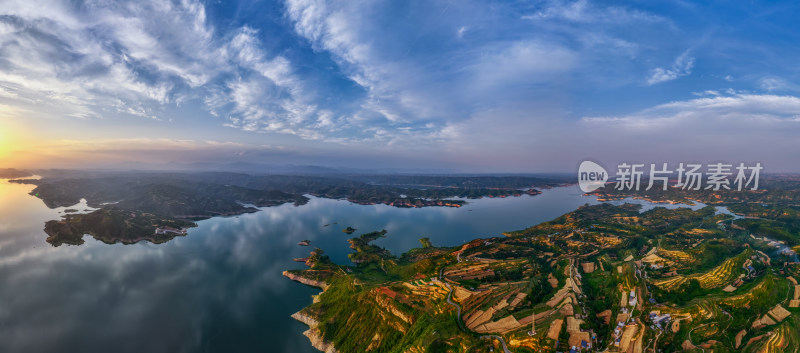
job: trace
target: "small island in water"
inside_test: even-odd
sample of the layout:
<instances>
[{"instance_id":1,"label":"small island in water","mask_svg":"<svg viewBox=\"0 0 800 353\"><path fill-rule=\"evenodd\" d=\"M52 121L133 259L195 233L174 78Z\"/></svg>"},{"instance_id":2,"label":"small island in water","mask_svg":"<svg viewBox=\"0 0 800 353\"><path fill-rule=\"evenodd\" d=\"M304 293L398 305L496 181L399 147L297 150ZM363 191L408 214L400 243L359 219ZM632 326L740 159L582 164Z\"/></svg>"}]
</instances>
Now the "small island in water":
<instances>
[{"instance_id":1,"label":"small island in water","mask_svg":"<svg viewBox=\"0 0 800 353\"><path fill-rule=\"evenodd\" d=\"M120 242L130 244L145 240L155 243L163 243L175 237L187 234L187 228L196 226L193 222L177 219L167 219L146 213L119 209L112 207L108 207L85 214L68 214L61 220L53 220L46 222L44 231L48 234L47 242L54 246L59 246L63 244L79 245L84 243L83 236L88 234L99 240L109 244Z\"/></svg>"}]
</instances>

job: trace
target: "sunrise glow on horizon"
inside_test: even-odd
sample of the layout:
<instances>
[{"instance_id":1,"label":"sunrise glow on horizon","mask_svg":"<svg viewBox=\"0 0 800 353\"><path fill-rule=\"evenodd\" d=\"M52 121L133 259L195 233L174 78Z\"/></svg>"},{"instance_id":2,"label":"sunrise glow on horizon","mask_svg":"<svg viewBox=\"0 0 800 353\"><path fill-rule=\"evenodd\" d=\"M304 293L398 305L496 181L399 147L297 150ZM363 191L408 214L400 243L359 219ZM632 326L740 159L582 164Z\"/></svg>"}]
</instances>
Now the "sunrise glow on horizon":
<instances>
[{"instance_id":1,"label":"sunrise glow on horizon","mask_svg":"<svg viewBox=\"0 0 800 353\"><path fill-rule=\"evenodd\" d=\"M773 171L799 171L800 87L796 63L800 53L796 41L796 3L708 4L674 3L655 4L578 1L512 2L495 3L438 1L379 3L292 0L268 2L246 0L216 3L192 0L175 3L159 1L54 4L44 1L9 1L0 10L0 139L2 166L32 168L135 167L158 168L170 165L222 165L226 163L291 164L484 172L572 171L580 160L619 161L740 160L764 162Z\"/></svg>"}]
</instances>

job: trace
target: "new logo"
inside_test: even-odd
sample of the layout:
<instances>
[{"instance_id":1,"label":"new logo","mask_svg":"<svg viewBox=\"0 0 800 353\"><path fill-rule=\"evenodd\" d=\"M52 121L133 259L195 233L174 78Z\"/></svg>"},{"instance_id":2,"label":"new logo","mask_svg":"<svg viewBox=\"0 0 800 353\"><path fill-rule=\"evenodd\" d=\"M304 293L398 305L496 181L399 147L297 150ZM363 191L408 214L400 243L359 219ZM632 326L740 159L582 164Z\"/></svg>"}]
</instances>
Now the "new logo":
<instances>
[{"instance_id":1,"label":"new logo","mask_svg":"<svg viewBox=\"0 0 800 353\"><path fill-rule=\"evenodd\" d=\"M606 181L608 180L608 173L603 167L591 161L584 161L579 165L578 178L578 183L581 190L586 193L594 191L604 186Z\"/></svg>"}]
</instances>

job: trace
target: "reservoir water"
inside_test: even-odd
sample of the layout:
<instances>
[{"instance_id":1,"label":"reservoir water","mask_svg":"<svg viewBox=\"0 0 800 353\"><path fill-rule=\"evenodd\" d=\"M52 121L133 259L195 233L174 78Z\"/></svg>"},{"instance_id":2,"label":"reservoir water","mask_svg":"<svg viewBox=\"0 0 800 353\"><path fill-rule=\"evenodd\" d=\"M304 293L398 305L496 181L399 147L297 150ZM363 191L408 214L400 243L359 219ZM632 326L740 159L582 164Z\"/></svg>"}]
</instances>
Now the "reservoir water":
<instances>
[{"instance_id":1,"label":"reservoir water","mask_svg":"<svg viewBox=\"0 0 800 353\"><path fill-rule=\"evenodd\" d=\"M86 236L84 245L53 247L45 242L44 222L61 217L65 208L49 209L37 198L28 194L34 187L0 181L0 352L316 352L302 334L306 327L288 316L311 303L311 296L319 291L281 277L282 270L305 267L291 259L306 256L313 247L320 247L338 263L348 263L348 238L369 231L387 229L389 234L375 243L398 254L418 246L420 237L429 237L437 246L453 246L478 237L499 236L502 232L521 229L555 218L584 204L597 204L596 198L583 196L576 185L546 190L542 195L472 200L462 208L431 207L416 209L403 209L380 205L357 205L341 200L314 198L304 206L285 205L263 209L256 213L200 221L187 235L159 245L143 242L131 245L108 245ZM342 229L349 226L359 229L352 235L343 234ZM311 247L298 246L298 241L311 240ZM85 204L68 208L86 209Z\"/></svg>"}]
</instances>

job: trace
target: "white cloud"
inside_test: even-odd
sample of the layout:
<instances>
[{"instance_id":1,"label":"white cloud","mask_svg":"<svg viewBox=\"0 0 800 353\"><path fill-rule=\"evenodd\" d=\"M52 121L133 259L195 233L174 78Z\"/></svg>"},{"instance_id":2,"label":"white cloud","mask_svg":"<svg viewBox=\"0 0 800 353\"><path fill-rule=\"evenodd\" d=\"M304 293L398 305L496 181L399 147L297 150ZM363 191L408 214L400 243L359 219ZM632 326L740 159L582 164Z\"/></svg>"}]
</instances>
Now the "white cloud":
<instances>
[{"instance_id":1,"label":"white cloud","mask_svg":"<svg viewBox=\"0 0 800 353\"><path fill-rule=\"evenodd\" d=\"M343 128L357 128L359 133L368 132L376 140L394 141L416 135L421 139L445 136L439 129L445 128L449 123L465 119L478 110L507 104L510 96L519 95L521 87L525 89L555 81L575 68L580 60L576 52L555 41L541 40L536 36L509 39L477 40L466 46L426 50L424 54L414 54L413 49L428 37L438 38L433 43L427 38L425 45L444 46L437 41L452 40L454 30L456 38L461 38L474 27L453 23L439 24L432 29L410 25L396 30L375 19L386 15L377 4L345 1L286 0L287 17L293 21L295 31L309 41L315 50L329 53L345 75L363 89L365 93L358 110L351 113L343 122ZM482 28L477 22L474 26L476 33ZM445 11L430 5L437 10L430 13L441 13Z\"/></svg>"},{"instance_id":2,"label":"white cloud","mask_svg":"<svg viewBox=\"0 0 800 353\"><path fill-rule=\"evenodd\" d=\"M716 128L720 130L741 129L747 125L747 132L780 127L788 127L794 129L800 129L795 120L800 112L800 98L792 96L762 95L750 94L737 94L729 96L723 96L718 93L709 97L667 103L655 106L630 115L606 117L584 117L581 122L595 126L601 125L640 130L648 130L652 132L668 134L668 130L660 130L664 128L672 128L684 131L683 135L692 131L705 132L707 128Z\"/></svg>"},{"instance_id":3,"label":"white cloud","mask_svg":"<svg viewBox=\"0 0 800 353\"><path fill-rule=\"evenodd\" d=\"M646 38L655 32L659 38L673 37L679 33L674 23L667 18L653 13L625 6L618 6L583 0L571 1L551 0L532 5L538 9L520 17L535 30L534 35L540 39L547 39L573 51L579 63L575 70L577 74L573 77L584 86L605 90L614 89L639 84L641 80L637 72L641 70L640 63L651 55L661 56L659 48Z\"/></svg>"},{"instance_id":4,"label":"white cloud","mask_svg":"<svg viewBox=\"0 0 800 353\"><path fill-rule=\"evenodd\" d=\"M167 105L183 103L192 98L201 98L212 115L223 116L238 128L297 134L311 121L316 121L313 96L285 57L264 52L256 31L246 26L231 33L217 33L207 19L204 4L194 0L175 2L146 0L134 2L105 2L73 7L37 1L13 1L3 5L0 21L0 46L3 50L0 66L0 103L12 104L43 117L104 118L111 115L134 116L157 120Z\"/></svg>"},{"instance_id":5,"label":"white cloud","mask_svg":"<svg viewBox=\"0 0 800 353\"><path fill-rule=\"evenodd\" d=\"M467 26L462 26L456 31L456 35L458 39L463 39L465 33L467 32L468 28Z\"/></svg>"},{"instance_id":6,"label":"white cloud","mask_svg":"<svg viewBox=\"0 0 800 353\"><path fill-rule=\"evenodd\" d=\"M541 10L535 13L522 16L522 19L531 20L551 20L555 19L581 23L608 23L618 25L638 22L653 23L664 23L671 24L668 20L663 17L646 12L613 6L609 7L598 7L586 0L579 0L575 1L555 1L551 2Z\"/></svg>"},{"instance_id":7,"label":"white cloud","mask_svg":"<svg viewBox=\"0 0 800 353\"><path fill-rule=\"evenodd\" d=\"M662 104L633 113L615 116L585 117L571 129L572 150L581 151L588 157L616 162L623 161L667 162L672 163L692 161L709 162L722 160L732 162L741 161L760 162L773 172L793 170L800 160L797 154L797 136L800 132L800 98L791 96L740 94L712 96Z\"/></svg>"},{"instance_id":8,"label":"white cloud","mask_svg":"<svg viewBox=\"0 0 800 353\"><path fill-rule=\"evenodd\" d=\"M317 124L314 128L325 126L327 131L338 132L324 137L325 141L350 144L370 141L391 144L400 139L416 136L421 140L433 135L439 125L429 126L422 123L432 120L440 121L453 118L462 87L453 87L453 81L459 80L458 75L452 75L449 71L458 69L459 63L440 71L431 68L435 62L420 62L408 55L410 49L403 50L398 48L412 48L416 42L411 36L397 34L387 30L383 23L372 21L380 10L376 4L359 2L337 1L290 0L286 2L286 16L293 21L296 33L307 39L315 50L328 52L343 74L363 89L365 96L353 98L354 110L337 118L333 115L315 118L325 124ZM465 28L456 32L464 34ZM445 52L444 56L453 55Z\"/></svg>"},{"instance_id":9,"label":"white cloud","mask_svg":"<svg viewBox=\"0 0 800 353\"><path fill-rule=\"evenodd\" d=\"M702 92L692 92L693 95L702 97L705 96L720 96L720 92L715 90L706 90Z\"/></svg>"},{"instance_id":10,"label":"white cloud","mask_svg":"<svg viewBox=\"0 0 800 353\"><path fill-rule=\"evenodd\" d=\"M398 93L404 90L407 80L422 76L414 73L414 69L395 60L387 60L374 47L367 19L371 10L369 5L347 2L338 3L325 1L303 0L288 0L287 5L287 15L294 23L296 32L310 41L315 50L329 51L348 77L366 90L368 98L363 107L373 109L372 113L383 117L390 122L403 121L411 117L403 108L416 108L403 105L401 101L394 99Z\"/></svg>"},{"instance_id":11,"label":"white cloud","mask_svg":"<svg viewBox=\"0 0 800 353\"><path fill-rule=\"evenodd\" d=\"M41 115L55 117L99 118L110 112L150 117L158 114L158 106L174 102L176 84L196 86L206 83L213 72L207 69L222 67L219 56L211 45L212 29L206 26L204 8L199 3L187 1L176 4L157 1L144 1L126 4L94 3L81 7L35 1L7 1L0 11L5 34L0 40L0 45L4 49L3 68L0 72L0 85L16 87L19 99L13 103L25 106Z\"/></svg>"},{"instance_id":12,"label":"white cloud","mask_svg":"<svg viewBox=\"0 0 800 353\"><path fill-rule=\"evenodd\" d=\"M694 66L694 58L689 55L689 51L686 51L676 58L672 65L668 68L654 68L647 79L647 85L652 85L674 80L681 77L690 75Z\"/></svg>"},{"instance_id":13,"label":"white cloud","mask_svg":"<svg viewBox=\"0 0 800 353\"><path fill-rule=\"evenodd\" d=\"M772 77L768 77L760 80L759 84L761 88L767 91L786 90L791 86L784 80L779 78Z\"/></svg>"},{"instance_id":14,"label":"white cloud","mask_svg":"<svg viewBox=\"0 0 800 353\"><path fill-rule=\"evenodd\" d=\"M205 99L205 104L214 115L219 116L221 112L228 112L229 126L249 131L264 131L291 134L310 139L319 139L323 135L309 133L308 128L316 124L319 115L323 114L313 102L313 97L302 80L296 75L289 60L282 56L276 56L269 58L262 48L256 36L258 32L248 27L244 27L235 34L224 50L236 65L241 68L236 79L227 81L224 87L217 89ZM334 119L328 115L327 119L332 124Z\"/></svg>"},{"instance_id":15,"label":"white cloud","mask_svg":"<svg viewBox=\"0 0 800 353\"><path fill-rule=\"evenodd\" d=\"M566 125L575 124L571 110L611 109L597 90L622 96L644 83L653 85L693 74L695 60L715 60L678 30L666 33L675 43L654 43L652 39L675 27L668 19L644 11L586 1L548 1L535 13L524 16L503 4L421 2L414 12L404 13L382 3L333 0L286 0L284 15L294 33L285 33L284 25L230 27L228 22L215 28L200 0L116 2L91 2L83 6L37 0L4 2L0 19L0 106L8 106L4 114L89 119L124 116L160 119L168 111L176 117L196 113L189 106L196 102L222 123L235 129L283 134L359 147L385 144L408 151L462 149L492 147L488 153L504 154L512 142L540 151L549 147L532 141L551 141ZM676 128L683 125L710 130L715 124L764 128L753 121L789 124L800 116L787 96L757 96L730 90L707 90L703 87L695 94L702 99L675 102L616 117L597 117L580 120L579 126L608 126L643 134L653 127L675 127L674 136L696 136ZM756 90L790 92L790 76L771 76L734 70L740 84L757 76ZM696 48L676 58L641 67L675 46ZM703 72L705 76L720 79L731 67L722 67L723 73ZM279 140L303 143L292 137L275 136ZM627 102L611 105L623 110ZM544 133L542 126L556 126ZM775 110L786 105L785 113Z\"/></svg>"},{"instance_id":16,"label":"white cloud","mask_svg":"<svg viewBox=\"0 0 800 353\"><path fill-rule=\"evenodd\" d=\"M485 91L495 90L500 86L509 86L514 87L520 84L533 84L546 81L571 70L576 64L578 60L576 53L560 46L533 41L517 41L492 49L490 54L484 55L473 67L476 85Z\"/></svg>"}]
</instances>

